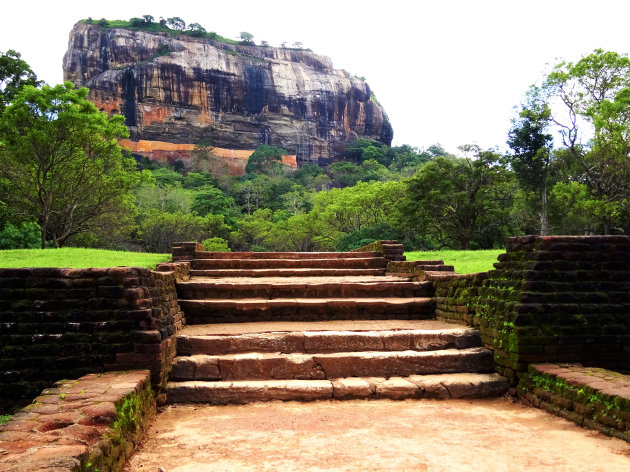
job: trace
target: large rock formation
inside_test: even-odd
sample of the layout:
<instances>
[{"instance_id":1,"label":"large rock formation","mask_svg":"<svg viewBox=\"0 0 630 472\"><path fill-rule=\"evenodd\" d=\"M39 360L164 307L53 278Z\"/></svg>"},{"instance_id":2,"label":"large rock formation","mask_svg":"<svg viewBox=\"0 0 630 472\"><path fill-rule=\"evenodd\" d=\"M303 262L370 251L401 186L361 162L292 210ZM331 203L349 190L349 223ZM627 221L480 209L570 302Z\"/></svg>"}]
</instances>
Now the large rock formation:
<instances>
[{"instance_id":1,"label":"large rock formation","mask_svg":"<svg viewBox=\"0 0 630 472\"><path fill-rule=\"evenodd\" d=\"M133 151L156 158L161 152L181 158L194 145L208 137L219 155L228 158L232 150L251 151L261 144L280 146L296 156L298 165L309 162L322 164L339 155L347 143L361 136L390 144L393 133L385 112L374 99L368 84L342 70L335 70L329 58L302 50L229 44L212 39L191 37L183 34L158 33L77 23L70 34L69 47L63 61L64 79L90 88L90 98L103 112L125 114L133 144ZM155 141L166 143L158 146L146 144ZM145 150L156 148L157 155Z\"/></svg>"}]
</instances>

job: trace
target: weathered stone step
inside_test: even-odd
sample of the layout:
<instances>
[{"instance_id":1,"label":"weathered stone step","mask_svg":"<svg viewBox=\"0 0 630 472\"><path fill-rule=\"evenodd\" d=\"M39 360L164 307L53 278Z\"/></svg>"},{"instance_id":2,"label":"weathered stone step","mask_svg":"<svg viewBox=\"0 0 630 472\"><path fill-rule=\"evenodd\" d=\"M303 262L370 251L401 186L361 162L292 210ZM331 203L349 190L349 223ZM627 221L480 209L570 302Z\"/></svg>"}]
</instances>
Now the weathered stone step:
<instances>
[{"instance_id":1,"label":"weathered stone step","mask_svg":"<svg viewBox=\"0 0 630 472\"><path fill-rule=\"evenodd\" d=\"M218 269L190 270L190 277L326 277L349 276L384 276L387 270L383 268L376 269L328 268L277 268L275 269Z\"/></svg>"},{"instance_id":2,"label":"weathered stone step","mask_svg":"<svg viewBox=\"0 0 630 472\"><path fill-rule=\"evenodd\" d=\"M195 279L177 284L178 297L184 299L223 298L291 298L297 297L304 298L359 297L371 298L388 297L431 297L435 293L432 282L389 281L375 282L308 282L296 281L290 277L283 281L275 280L264 282L252 282L248 280L243 283L226 282L222 280L210 279L201 280Z\"/></svg>"},{"instance_id":3,"label":"weathered stone step","mask_svg":"<svg viewBox=\"0 0 630 472\"><path fill-rule=\"evenodd\" d=\"M293 321L359 319L428 319L434 317L434 301L430 298L413 298L314 298L292 299L287 298L275 299L206 299L199 300L179 299L179 305L186 314L187 324L282 320Z\"/></svg>"},{"instance_id":4,"label":"weathered stone step","mask_svg":"<svg viewBox=\"0 0 630 472\"><path fill-rule=\"evenodd\" d=\"M490 374L470 373L455 373L436 375L415 375L407 377L375 378L341 378L330 380L274 380L210 382L204 381L169 382L167 388L167 401L172 404L179 403L239 404L253 402L280 400L289 401L302 401L382 398L398 400L413 398L427 398L438 399L494 397L502 395L508 388L507 379L495 373Z\"/></svg>"},{"instance_id":5,"label":"weathered stone step","mask_svg":"<svg viewBox=\"0 0 630 472\"><path fill-rule=\"evenodd\" d=\"M175 380L243 380L288 379L315 380L340 378L344 377L401 376L464 372L490 372L493 368L492 352L482 347L472 347L463 349L451 349L432 351L375 351L319 353L312 354L298 353L285 354L279 353L261 353L257 352L211 356L202 354L177 357L174 361L170 379Z\"/></svg>"},{"instance_id":6,"label":"weathered stone step","mask_svg":"<svg viewBox=\"0 0 630 472\"><path fill-rule=\"evenodd\" d=\"M231 335L178 335L177 340L177 355L186 356L201 354L212 355L231 354L252 352L267 353L312 353L378 351L400 351L413 350L422 351L452 349L462 349L481 345L480 331L460 326L447 329L411 329L364 331L334 330L268 332Z\"/></svg>"},{"instance_id":7,"label":"weathered stone step","mask_svg":"<svg viewBox=\"0 0 630 472\"><path fill-rule=\"evenodd\" d=\"M234 259L195 259L191 261L191 268L195 270L218 269L274 269L283 268L287 269L296 268L300 269L321 268L344 269L371 269L386 268L388 261L381 257L353 257L351 258L338 258L332 259L328 258L318 259L250 259L246 258Z\"/></svg>"},{"instance_id":8,"label":"weathered stone step","mask_svg":"<svg viewBox=\"0 0 630 472\"><path fill-rule=\"evenodd\" d=\"M195 253L195 259L307 259L338 259L376 257L382 257L381 252L211 252L199 251Z\"/></svg>"}]
</instances>

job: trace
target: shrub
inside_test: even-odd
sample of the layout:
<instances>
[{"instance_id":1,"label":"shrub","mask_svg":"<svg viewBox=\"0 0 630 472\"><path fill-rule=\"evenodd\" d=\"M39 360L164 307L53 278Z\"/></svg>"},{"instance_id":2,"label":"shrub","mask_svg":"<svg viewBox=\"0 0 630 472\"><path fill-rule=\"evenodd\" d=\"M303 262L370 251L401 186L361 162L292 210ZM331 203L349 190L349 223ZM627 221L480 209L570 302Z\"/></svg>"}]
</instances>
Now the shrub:
<instances>
[{"instance_id":1,"label":"shrub","mask_svg":"<svg viewBox=\"0 0 630 472\"><path fill-rule=\"evenodd\" d=\"M382 223L375 226L361 228L360 230L347 234L339 238L335 244L335 249L338 251L347 251L353 249L359 248L378 240L402 240L401 236L396 230L386 223Z\"/></svg>"},{"instance_id":2,"label":"shrub","mask_svg":"<svg viewBox=\"0 0 630 472\"><path fill-rule=\"evenodd\" d=\"M217 237L212 237L205 240L201 243L206 251L221 252L232 252L228 245L228 242L224 239Z\"/></svg>"},{"instance_id":3,"label":"shrub","mask_svg":"<svg viewBox=\"0 0 630 472\"><path fill-rule=\"evenodd\" d=\"M34 249L40 246L41 242L40 237L40 229L33 223L22 222L19 227L7 222L1 232L0 230L0 249Z\"/></svg>"}]
</instances>

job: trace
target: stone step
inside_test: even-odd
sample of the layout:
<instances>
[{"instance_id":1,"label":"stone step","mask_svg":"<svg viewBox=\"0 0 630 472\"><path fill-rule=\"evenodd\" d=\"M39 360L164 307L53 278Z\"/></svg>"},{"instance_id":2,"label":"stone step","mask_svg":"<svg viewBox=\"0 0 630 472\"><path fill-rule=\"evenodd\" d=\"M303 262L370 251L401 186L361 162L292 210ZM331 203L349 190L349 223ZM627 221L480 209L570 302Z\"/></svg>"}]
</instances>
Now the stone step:
<instances>
[{"instance_id":1,"label":"stone step","mask_svg":"<svg viewBox=\"0 0 630 472\"><path fill-rule=\"evenodd\" d=\"M196 270L229 269L321 269L373 269L386 268L388 261L381 257L352 257L350 258L338 258L332 259L328 258L318 259L251 259L247 258L233 259L195 259L191 261L191 269Z\"/></svg>"},{"instance_id":2,"label":"stone step","mask_svg":"<svg viewBox=\"0 0 630 472\"><path fill-rule=\"evenodd\" d=\"M490 351L482 347L472 347L463 349L448 349L432 351L376 351L317 353L313 354L297 353L288 354L255 352L238 354L212 355L201 354L175 357L170 378L174 380L186 381L191 380L255 380L278 379L317 380L332 379L346 377L385 377L470 372L491 372L493 368L493 359Z\"/></svg>"},{"instance_id":3,"label":"stone step","mask_svg":"<svg viewBox=\"0 0 630 472\"><path fill-rule=\"evenodd\" d=\"M210 382L204 381L169 382L167 386L167 400L169 404L182 403L240 404L246 403L277 400L292 401L337 400L382 398L395 400L428 398L437 399L498 397L508 389L507 379L495 373L490 374L470 373L455 373L436 375L413 375L408 377L374 378L341 378L330 380L263 380Z\"/></svg>"},{"instance_id":4,"label":"stone step","mask_svg":"<svg viewBox=\"0 0 630 472\"><path fill-rule=\"evenodd\" d=\"M390 281L374 282L347 282L341 283L333 281L313 282L305 282L289 278L285 280L273 279L269 281L253 282L249 280L239 283L213 279L193 279L189 281L177 283L177 289L178 297L182 299L227 298L312 298L353 297L368 298L391 297L401 298L408 297L430 297L434 295L433 282Z\"/></svg>"},{"instance_id":5,"label":"stone step","mask_svg":"<svg viewBox=\"0 0 630 472\"><path fill-rule=\"evenodd\" d=\"M402 351L411 350L422 351L452 349L462 349L481 345L480 331L471 328L459 327L443 329L411 329L356 331L346 330L323 330L301 331L267 332L230 335L177 335L177 355L188 356L200 354L211 355L233 354L250 352L269 353L317 353L340 352L381 351Z\"/></svg>"},{"instance_id":6,"label":"stone step","mask_svg":"<svg viewBox=\"0 0 630 472\"><path fill-rule=\"evenodd\" d=\"M385 268L372 269L332 268L278 268L274 269L218 269L190 270L190 277L250 277L326 277L349 276L384 276L386 272Z\"/></svg>"},{"instance_id":7,"label":"stone step","mask_svg":"<svg viewBox=\"0 0 630 472\"><path fill-rule=\"evenodd\" d=\"M381 252L211 252L199 251L195 253L195 259L287 259L338 259L376 257L382 257Z\"/></svg>"},{"instance_id":8,"label":"stone step","mask_svg":"<svg viewBox=\"0 0 630 472\"><path fill-rule=\"evenodd\" d=\"M260 321L268 321L279 320L294 321L356 319L427 319L434 318L435 302L430 298L418 297L410 298L320 298L238 299L203 299L199 300L179 299L179 305L184 312L188 324Z\"/></svg>"}]
</instances>

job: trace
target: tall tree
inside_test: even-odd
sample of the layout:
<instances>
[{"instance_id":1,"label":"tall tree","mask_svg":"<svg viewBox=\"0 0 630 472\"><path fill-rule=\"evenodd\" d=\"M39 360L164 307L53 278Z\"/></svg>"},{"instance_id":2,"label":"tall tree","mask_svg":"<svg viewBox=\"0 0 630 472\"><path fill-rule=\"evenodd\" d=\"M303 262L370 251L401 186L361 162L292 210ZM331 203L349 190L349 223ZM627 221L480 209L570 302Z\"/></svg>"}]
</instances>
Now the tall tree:
<instances>
[{"instance_id":1,"label":"tall tree","mask_svg":"<svg viewBox=\"0 0 630 472\"><path fill-rule=\"evenodd\" d=\"M511 205L511 199L514 191L513 178L501 163L498 155L490 151L481 151L477 146L466 146L466 152L475 152L475 158L451 159L439 157L423 166L407 183L406 219L422 229L423 233L427 235L441 247L457 245L463 249L470 249L473 239L481 240L483 235L492 235L498 233L505 224ZM491 240L488 244L494 243L499 241Z\"/></svg>"},{"instance_id":2,"label":"tall tree","mask_svg":"<svg viewBox=\"0 0 630 472\"><path fill-rule=\"evenodd\" d=\"M282 157L288 154L286 150L278 147L267 145L259 145L248 159L245 169L246 173L261 173L275 175L279 175L283 173L284 168L282 164Z\"/></svg>"},{"instance_id":3,"label":"tall tree","mask_svg":"<svg viewBox=\"0 0 630 472\"><path fill-rule=\"evenodd\" d=\"M125 215L131 203L130 189L140 183L141 175L137 170L134 159L123 154L116 140L129 136L122 117L116 115L109 119L85 98L89 91L85 88L75 89L71 82L53 87L45 86L40 89L26 85L0 117L0 178L10 183L7 200L15 211L31 221L36 221L41 231L41 245L43 249L50 240L54 246L61 246L72 236L108 224L116 214Z\"/></svg>"},{"instance_id":4,"label":"tall tree","mask_svg":"<svg viewBox=\"0 0 630 472\"><path fill-rule=\"evenodd\" d=\"M605 234L609 234L617 223L630 235L630 60L627 56L599 49L575 63L563 61L556 65L548 76L542 88L547 94L552 111L551 120L558 128L564 145L569 155L580 171L572 180L586 186L594 216L600 220Z\"/></svg>"},{"instance_id":5,"label":"tall tree","mask_svg":"<svg viewBox=\"0 0 630 472\"><path fill-rule=\"evenodd\" d=\"M526 96L526 102L521 105L518 119L513 120L513 125L509 132L507 143L514 152L508 159L522 187L527 190L535 192L541 195L539 210L540 216L540 234L544 236L548 234L548 206L547 201L549 173L551 160L552 137L547 131L551 114L549 107L542 99L539 88L532 86Z\"/></svg>"},{"instance_id":6,"label":"tall tree","mask_svg":"<svg viewBox=\"0 0 630 472\"><path fill-rule=\"evenodd\" d=\"M38 86L40 83L28 64L22 59L20 53L13 50L8 50L5 54L0 53L0 115L8 105L11 104L15 96L25 85Z\"/></svg>"}]
</instances>

